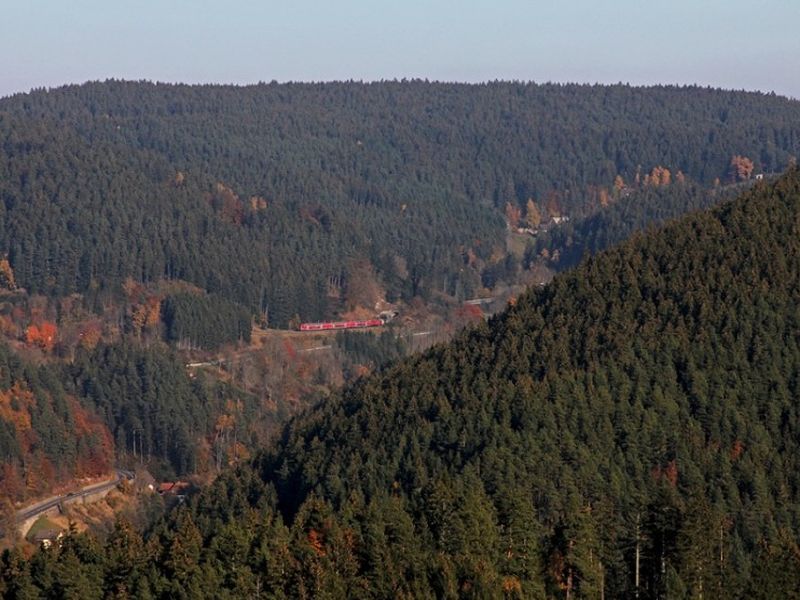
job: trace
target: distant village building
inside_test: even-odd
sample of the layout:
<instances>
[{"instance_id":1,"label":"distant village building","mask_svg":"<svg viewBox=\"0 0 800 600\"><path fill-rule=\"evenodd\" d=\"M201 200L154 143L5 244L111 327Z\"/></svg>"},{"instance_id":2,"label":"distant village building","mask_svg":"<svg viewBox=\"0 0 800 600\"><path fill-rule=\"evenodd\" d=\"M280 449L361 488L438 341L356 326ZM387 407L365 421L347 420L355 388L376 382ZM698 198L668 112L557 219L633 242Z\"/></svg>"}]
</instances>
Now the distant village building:
<instances>
[{"instance_id":1,"label":"distant village building","mask_svg":"<svg viewBox=\"0 0 800 600\"><path fill-rule=\"evenodd\" d=\"M167 495L180 497L184 497L189 490L191 486L190 482L180 481L174 482L163 482L159 484L157 490L159 494L163 496Z\"/></svg>"},{"instance_id":2,"label":"distant village building","mask_svg":"<svg viewBox=\"0 0 800 600\"><path fill-rule=\"evenodd\" d=\"M552 227L567 223L571 217L564 215L551 216L547 221L543 221L535 228L517 228L517 232L521 234L527 234L535 237L537 234L548 232Z\"/></svg>"},{"instance_id":3,"label":"distant village building","mask_svg":"<svg viewBox=\"0 0 800 600\"><path fill-rule=\"evenodd\" d=\"M49 528L47 529L42 529L35 532L28 537L29 541L46 549L51 547L54 544L59 542L64 537L64 533L62 530L54 528Z\"/></svg>"}]
</instances>

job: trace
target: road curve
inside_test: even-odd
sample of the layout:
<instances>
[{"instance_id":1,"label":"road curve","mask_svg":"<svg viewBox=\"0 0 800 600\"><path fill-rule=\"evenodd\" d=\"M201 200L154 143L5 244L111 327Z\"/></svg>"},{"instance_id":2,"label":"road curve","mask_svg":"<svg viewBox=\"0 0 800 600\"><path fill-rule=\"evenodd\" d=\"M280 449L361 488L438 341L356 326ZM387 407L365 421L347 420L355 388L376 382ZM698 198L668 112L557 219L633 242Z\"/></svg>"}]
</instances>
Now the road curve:
<instances>
[{"instance_id":1,"label":"road curve","mask_svg":"<svg viewBox=\"0 0 800 600\"><path fill-rule=\"evenodd\" d=\"M57 506L65 501L69 501L116 487L123 479L133 480L134 476L133 472L116 468L114 479L108 481L90 485L68 493L63 495L54 496L22 509L16 512L15 517L17 522L23 522L29 519L37 516Z\"/></svg>"}]
</instances>

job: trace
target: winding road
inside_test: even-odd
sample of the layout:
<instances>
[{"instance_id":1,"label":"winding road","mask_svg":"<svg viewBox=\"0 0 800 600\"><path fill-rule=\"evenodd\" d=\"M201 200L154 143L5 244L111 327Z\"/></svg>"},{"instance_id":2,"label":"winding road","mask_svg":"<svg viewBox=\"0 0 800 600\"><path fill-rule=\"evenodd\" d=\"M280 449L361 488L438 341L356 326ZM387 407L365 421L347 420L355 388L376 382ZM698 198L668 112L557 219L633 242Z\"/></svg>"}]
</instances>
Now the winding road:
<instances>
[{"instance_id":1,"label":"winding road","mask_svg":"<svg viewBox=\"0 0 800 600\"><path fill-rule=\"evenodd\" d=\"M41 515L65 502L71 502L77 499L93 494L103 492L117 486L123 480L134 480L134 472L121 469L116 469L114 479L108 481L90 485L69 492L65 494L51 497L28 506L16 512L15 516L17 523L22 523L30 519Z\"/></svg>"}]
</instances>

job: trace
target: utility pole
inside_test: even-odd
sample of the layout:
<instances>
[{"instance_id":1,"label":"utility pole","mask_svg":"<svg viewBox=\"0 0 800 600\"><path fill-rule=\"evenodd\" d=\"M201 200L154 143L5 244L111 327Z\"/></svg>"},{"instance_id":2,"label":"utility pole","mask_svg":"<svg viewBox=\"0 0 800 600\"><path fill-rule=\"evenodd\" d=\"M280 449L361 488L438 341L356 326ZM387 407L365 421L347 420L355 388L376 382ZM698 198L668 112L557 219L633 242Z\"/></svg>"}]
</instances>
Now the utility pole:
<instances>
[{"instance_id":1,"label":"utility pole","mask_svg":"<svg viewBox=\"0 0 800 600\"><path fill-rule=\"evenodd\" d=\"M637 512L636 520L635 547L635 598L638 600L640 587L640 512Z\"/></svg>"}]
</instances>

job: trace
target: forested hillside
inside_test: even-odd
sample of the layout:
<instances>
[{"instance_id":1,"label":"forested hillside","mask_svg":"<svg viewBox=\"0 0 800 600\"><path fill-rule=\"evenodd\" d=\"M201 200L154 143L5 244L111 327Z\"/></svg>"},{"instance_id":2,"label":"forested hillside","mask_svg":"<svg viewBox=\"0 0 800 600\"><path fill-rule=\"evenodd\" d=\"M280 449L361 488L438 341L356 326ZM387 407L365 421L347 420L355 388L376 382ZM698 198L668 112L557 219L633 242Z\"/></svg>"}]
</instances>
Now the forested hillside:
<instances>
[{"instance_id":1,"label":"forested hillside","mask_svg":"<svg viewBox=\"0 0 800 600\"><path fill-rule=\"evenodd\" d=\"M114 434L119 455L146 461L157 474L186 474L206 471L226 465L235 454L234 443L239 442L250 448L257 432L253 428L264 424L255 422L253 417L258 407L255 399L230 386L202 377L189 377L184 366L174 354L162 348L144 349L125 344L100 346L91 352L81 353L73 364L66 368L70 388L89 410L98 415Z\"/></svg>"},{"instance_id":2,"label":"forested hillside","mask_svg":"<svg viewBox=\"0 0 800 600\"><path fill-rule=\"evenodd\" d=\"M166 477L214 471L247 454L264 435L263 409L253 397L229 385L201 376L189 377L184 366L171 351L160 347L144 348L123 343L112 345L100 345L90 351L80 351L71 365L53 362L37 365L20 357L4 344L0 344L0 510L5 500L24 502L50 493L55 487L73 483L76 479L109 475L119 460L127 465L146 464L157 476Z\"/></svg>"},{"instance_id":3,"label":"forested hillside","mask_svg":"<svg viewBox=\"0 0 800 600\"><path fill-rule=\"evenodd\" d=\"M73 396L67 394L57 372L44 366L39 367L22 360L4 344L0 342L0 500L19 500L47 493L56 485L75 478L104 476L111 472L114 462L114 442L107 426Z\"/></svg>"},{"instance_id":4,"label":"forested hillside","mask_svg":"<svg viewBox=\"0 0 800 600\"><path fill-rule=\"evenodd\" d=\"M86 598L110 592L169 597L214 591L221 597L494 597L787 598L799 595L800 552L796 542L800 527L800 415L797 404L800 363L800 171L794 169L773 185L760 184L736 200L603 252L543 288L530 291L499 317L463 332L455 341L394 365L290 423L280 443L237 472L223 477L169 524L155 529L147 546L122 523L105 547L75 535L57 551L41 552L29 563L13 552L3 557L2 592L11 597L36 590L63 593L78 583ZM69 567L69 579L49 577Z\"/></svg>"},{"instance_id":5,"label":"forested hillside","mask_svg":"<svg viewBox=\"0 0 800 600\"><path fill-rule=\"evenodd\" d=\"M116 293L125 277L141 282L180 278L265 316L269 324L284 326L296 315L305 320L329 317L364 279L373 279L390 299L443 292L463 299L481 286L481 270L504 246L504 209L533 202L546 214L581 214L591 211L595 197L618 179L632 185L659 165L705 185L783 169L800 150L800 104L780 97L700 88L507 84L464 85L413 81L373 83L267 84L245 87L168 85L111 81L34 92L0 100L0 254L7 254L17 284L32 293L60 296L77 291L99 306L103 294Z\"/></svg>"}]
</instances>

